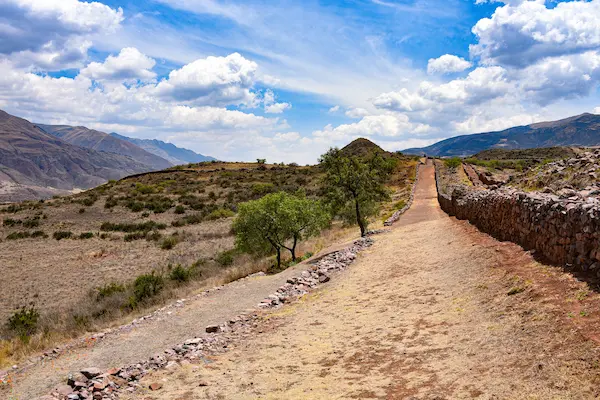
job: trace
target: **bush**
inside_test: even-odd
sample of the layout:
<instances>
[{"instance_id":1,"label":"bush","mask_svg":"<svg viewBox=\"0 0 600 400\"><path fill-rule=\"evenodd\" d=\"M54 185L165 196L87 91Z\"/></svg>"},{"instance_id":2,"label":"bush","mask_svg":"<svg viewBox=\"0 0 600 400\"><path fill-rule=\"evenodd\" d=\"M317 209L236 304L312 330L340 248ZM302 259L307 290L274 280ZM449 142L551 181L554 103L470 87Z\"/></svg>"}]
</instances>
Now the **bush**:
<instances>
[{"instance_id":1,"label":"bush","mask_svg":"<svg viewBox=\"0 0 600 400\"><path fill-rule=\"evenodd\" d=\"M48 238L48 235L44 232L40 230L36 231L34 231L31 235L32 238Z\"/></svg>"},{"instance_id":2,"label":"bush","mask_svg":"<svg viewBox=\"0 0 600 400\"><path fill-rule=\"evenodd\" d=\"M107 209L110 209L114 207L118 204L118 200L114 198L111 196L110 196L106 199L104 207Z\"/></svg>"},{"instance_id":3,"label":"bush","mask_svg":"<svg viewBox=\"0 0 600 400\"><path fill-rule=\"evenodd\" d=\"M444 159L444 162L447 168L455 169L459 167L462 163L462 160L458 157L454 157L452 158Z\"/></svg>"},{"instance_id":4,"label":"bush","mask_svg":"<svg viewBox=\"0 0 600 400\"><path fill-rule=\"evenodd\" d=\"M181 205L178 205L175 209L175 214L184 214L185 212L185 207Z\"/></svg>"},{"instance_id":5,"label":"bush","mask_svg":"<svg viewBox=\"0 0 600 400\"><path fill-rule=\"evenodd\" d=\"M228 209L220 208L216 210L215 210L206 217L210 220L215 220L225 218L229 218L235 216L235 213Z\"/></svg>"},{"instance_id":6,"label":"bush","mask_svg":"<svg viewBox=\"0 0 600 400\"><path fill-rule=\"evenodd\" d=\"M58 232L54 232L53 237L55 239L58 241L62 240L63 239L71 238L72 236L72 232L70 231L56 231Z\"/></svg>"},{"instance_id":7,"label":"bush","mask_svg":"<svg viewBox=\"0 0 600 400\"><path fill-rule=\"evenodd\" d=\"M85 211L85 208L80 208L78 212L80 213L78 214L82 214L85 213L86 209Z\"/></svg>"},{"instance_id":8,"label":"bush","mask_svg":"<svg viewBox=\"0 0 600 400\"><path fill-rule=\"evenodd\" d=\"M37 218L29 219L23 221L23 226L26 228L34 228L39 226L40 224L39 217L35 217Z\"/></svg>"},{"instance_id":9,"label":"bush","mask_svg":"<svg viewBox=\"0 0 600 400\"><path fill-rule=\"evenodd\" d=\"M237 254L237 249L233 249L231 250L225 251L218 254L215 260L220 266L225 267L230 266L233 264L235 255Z\"/></svg>"},{"instance_id":10,"label":"bush","mask_svg":"<svg viewBox=\"0 0 600 400\"><path fill-rule=\"evenodd\" d=\"M79 235L79 239L90 239L94 237L94 233L92 232L84 232L86 233L82 233Z\"/></svg>"},{"instance_id":11,"label":"bush","mask_svg":"<svg viewBox=\"0 0 600 400\"><path fill-rule=\"evenodd\" d=\"M184 283L190 280L192 275L192 267L188 268L182 267L182 266L178 264L177 266L172 269L171 270L169 276L170 279L179 283Z\"/></svg>"},{"instance_id":12,"label":"bush","mask_svg":"<svg viewBox=\"0 0 600 400\"><path fill-rule=\"evenodd\" d=\"M170 250L174 248L179 242L179 240L177 236L172 235L163 239L161 243L161 249L166 250Z\"/></svg>"},{"instance_id":13,"label":"bush","mask_svg":"<svg viewBox=\"0 0 600 400\"><path fill-rule=\"evenodd\" d=\"M172 226L177 227L181 227L181 226L197 224L201 223L204 219L202 215L200 214L191 214L193 215L188 215L182 218L175 220L172 222Z\"/></svg>"},{"instance_id":14,"label":"bush","mask_svg":"<svg viewBox=\"0 0 600 400\"><path fill-rule=\"evenodd\" d=\"M100 229L103 231L132 232L136 232L141 231L147 232L153 230L159 230L166 229L166 224L161 223L157 223L153 221L146 221L148 222L138 223L137 224L133 223L129 224L125 223L116 223L105 222L102 224Z\"/></svg>"},{"instance_id":15,"label":"bush","mask_svg":"<svg viewBox=\"0 0 600 400\"><path fill-rule=\"evenodd\" d=\"M156 188L152 185L145 185L141 183L136 183L135 190L140 193L143 194L152 194L156 192Z\"/></svg>"},{"instance_id":16,"label":"bush","mask_svg":"<svg viewBox=\"0 0 600 400\"><path fill-rule=\"evenodd\" d=\"M158 294L162 290L164 286L164 282L163 277L152 272L151 274L144 274L137 277L134 283L134 298L136 303L152 297Z\"/></svg>"},{"instance_id":17,"label":"bush","mask_svg":"<svg viewBox=\"0 0 600 400\"><path fill-rule=\"evenodd\" d=\"M28 342L31 335L32 335L37 331L39 316L40 318L39 312L32 306L28 308L24 307L14 313L8 320L8 328L19 336L20 339L24 342Z\"/></svg>"},{"instance_id":18,"label":"bush","mask_svg":"<svg viewBox=\"0 0 600 400\"><path fill-rule=\"evenodd\" d=\"M8 240L15 240L28 238L32 235L29 232L25 231L23 232L14 232L10 234L5 238Z\"/></svg>"},{"instance_id":19,"label":"bush","mask_svg":"<svg viewBox=\"0 0 600 400\"><path fill-rule=\"evenodd\" d=\"M113 282L106 284L103 286L96 288L97 291L96 298L99 301L104 298L112 296L113 294L118 293L125 292L126 288L124 287L126 286Z\"/></svg>"},{"instance_id":20,"label":"bush","mask_svg":"<svg viewBox=\"0 0 600 400\"><path fill-rule=\"evenodd\" d=\"M23 222L23 221L10 218L6 218L3 222L3 226L10 227L17 225L21 225Z\"/></svg>"}]
</instances>

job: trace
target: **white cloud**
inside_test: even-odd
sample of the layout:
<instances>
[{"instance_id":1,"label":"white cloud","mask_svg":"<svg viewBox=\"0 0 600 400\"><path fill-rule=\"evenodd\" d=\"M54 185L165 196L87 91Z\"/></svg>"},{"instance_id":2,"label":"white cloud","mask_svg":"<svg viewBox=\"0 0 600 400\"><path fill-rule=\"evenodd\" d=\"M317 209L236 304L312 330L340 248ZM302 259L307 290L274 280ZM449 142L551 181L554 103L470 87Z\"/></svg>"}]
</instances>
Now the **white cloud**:
<instances>
[{"instance_id":1,"label":"white cloud","mask_svg":"<svg viewBox=\"0 0 600 400\"><path fill-rule=\"evenodd\" d=\"M352 108L348 110L345 113L346 116L352 118L361 118L369 115L370 113L369 111L363 108Z\"/></svg>"},{"instance_id":2,"label":"white cloud","mask_svg":"<svg viewBox=\"0 0 600 400\"><path fill-rule=\"evenodd\" d=\"M93 34L113 31L123 21L123 12L120 8L116 10L97 2L86 3L75 0L3 0L0 4L0 54L7 56L19 67L50 69L60 69L76 66L87 57L87 51L92 44L86 37Z\"/></svg>"},{"instance_id":3,"label":"white cloud","mask_svg":"<svg viewBox=\"0 0 600 400\"><path fill-rule=\"evenodd\" d=\"M452 73L461 72L471 67L472 63L464 59L454 55L446 54L434 59L429 59L428 64L427 71L429 75L436 74L445 74Z\"/></svg>"},{"instance_id":4,"label":"white cloud","mask_svg":"<svg viewBox=\"0 0 600 400\"><path fill-rule=\"evenodd\" d=\"M234 53L226 57L216 57L210 56L205 59L200 59L184 66L180 69L170 72L168 79L162 80L157 86L155 91L158 96L175 101L183 102L195 105L229 105L252 104L255 100L255 94L250 91L254 84L256 71L258 67L256 63L246 59L238 53Z\"/></svg>"},{"instance_id":5,"label":"white cloud","mask_svg":"<svg viewBox=\"0 0 600 400\"><path fill-rule=\"evenodd\" d=\"M92 62L79 72L81 75L96 80L123 81L139 80L146 81L154 79L156 75L152 70L156 63L152 58L148 57L135 48L125 48L116 56L108 56L104 63Z\"/></svg>"},{"instance_id":6,"label":"white cloud","mask_svg":"<svg viewBox=\"0 0 600 400\"><path fill-rule=\"evenodd\" d=\"M293 142L298 141L301 137L301 135L297 132L288 132L286 133L278 133L274 136L274 140L276 141L283 142Z\"/></svg>"},{"instance_id":7,"label":"white cloud","mask_svg":"<svg viewBox=\"0 0 600 400\"><path fill-rule=\"evenodd\" d=\"M361 136L378 136L395 137L410 132L413 126L405 115L399 115L395 116L389 115L375 115L363 117L358 123L346 124L340 125L334 128L332 125L328 125L322 130L313 131L313 137L319 139L332 142L337 141L348 141Z\"/></svg>"},{"instance_id":8,"label":"white cloud","mask_svg":"<svg viewBox=\"0 0 600 400\"><path fill-rule=\"evenodd\" d=\"M263 97L263 101L265 113L280 114L287 110L292 108L292 105L289 103L277 103L275 93L269 89L265 91Z\"/></svg>"},{"instance_id":9,"label":"white cloud","mask_svg":"<svg viewBox=\"0 0 600 400\"><path fill-rule=\"evenodd\" d=\"M548 8L543 0L514 2L498 8L490 18L482 18L472 29L478 40L477 44L471 46L471 56L480 57L484 63L521 67L531 64L546 57L558 56L584 52L600 47L600 0L561 2L552 8Z\"/></svg>"},{"instance_id":10,"label":"white cloud","mask_svg":"<svg viewBox=\"0 0 600 400\"><path fill-rule=\"evenodd\" d=\"M334 114L332 113L336 113L340 110L340 106L338 105L334 105L336 106L331 107L328 112Z\"/></svg>"}]
</instances>

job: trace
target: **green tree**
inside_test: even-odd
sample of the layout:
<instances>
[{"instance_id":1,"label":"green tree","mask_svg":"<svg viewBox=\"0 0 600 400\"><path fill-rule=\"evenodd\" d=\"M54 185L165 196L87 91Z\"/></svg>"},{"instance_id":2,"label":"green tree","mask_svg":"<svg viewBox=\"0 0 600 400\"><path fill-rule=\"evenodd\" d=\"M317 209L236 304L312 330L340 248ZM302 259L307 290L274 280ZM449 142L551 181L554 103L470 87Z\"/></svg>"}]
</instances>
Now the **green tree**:
<instances>
[{"instance_id":1,"label":"green tree","mask_svg":"<svg viewBox=\"0 0 600 400\"><path fill-rule=\"evenodd\" d=\"M320 164L326 173L323 181L327 199L333 213L340 216L349 222L357 223L360 228L361 236L365 236L367 231L369 217L377 214L379 202L389 199L389 194L385 185L397 162L395 158L384 159L381 155L374 153L366 157L348 156L344 155L342 151L336 148L332 148L320 158Z\"/></svg>"},{"instance_id":2,"label":"green tree","mask_svg":"<svg viewBox=\"0 0 600 400\"><path fill-rule=\"evenodd\" d=\"M279 192L266 195L260 199L239 204L238 214L232 228L236 233L236 244L238 248L249 253L258 254L266 254L275 251L277 259L277 266L281 267L281 253L283 249L289 250L294 260L297 243L311 236L317 235L329 222L329 218L320 203L303 197L291 195L284 192Z\"/></svg>"}]
</instances>

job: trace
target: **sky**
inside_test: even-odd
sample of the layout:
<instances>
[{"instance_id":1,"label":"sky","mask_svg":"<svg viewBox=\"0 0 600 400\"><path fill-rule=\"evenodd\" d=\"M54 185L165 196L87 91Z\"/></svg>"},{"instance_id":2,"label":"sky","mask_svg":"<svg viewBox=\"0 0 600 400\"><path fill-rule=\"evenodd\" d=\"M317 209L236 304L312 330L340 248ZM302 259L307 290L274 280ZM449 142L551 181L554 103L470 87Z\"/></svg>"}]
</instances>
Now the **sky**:
<instances>
[{"instance_id":1,"label":"sky","mask_svg":"<svg viewBox=\"0 0 600 400\"><path fill-rule=\"evenodd\" d=\"M452 136L497 130L589 112L600 113L600 0L582 1L506 0L279 0L104 0L98 3L73 0L0 0L0 109L38 123L79 125L138 138L158 139L224 160L243 161L265 158L270 162L314 163L329 147L342 146L359 137L367 137L389 151L425 146Z\"/></svg>"}]
</instances>

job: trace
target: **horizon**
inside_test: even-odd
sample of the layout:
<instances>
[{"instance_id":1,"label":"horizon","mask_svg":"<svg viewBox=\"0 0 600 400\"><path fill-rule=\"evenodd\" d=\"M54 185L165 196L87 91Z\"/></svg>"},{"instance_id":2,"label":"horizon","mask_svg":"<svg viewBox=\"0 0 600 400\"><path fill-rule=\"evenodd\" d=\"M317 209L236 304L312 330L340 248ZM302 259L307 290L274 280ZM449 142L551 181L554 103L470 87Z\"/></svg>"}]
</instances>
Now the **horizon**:
<instances>
[{"instance_id":1,"label":"horizon","mask_svg":"<svg viewBox=\"0 0 600 400\"><path fill-rule=\"evenodd\" d=\"M582 1L505 0L419 0L411 1L371 0L316 2L284 1L272 6L263 1L187 0L103 0L98 2L31 0L5 0L0 8L0 109L34 123L79 126L141 139L156 139L226 161L248 161L266 157L271 162L313 163L330 147L341 147L363 136L389 151L423 147L451 137L496 131L588 113L599 114L598 84L600 77L600 0Z\"/></svg>"}]
</instances>

